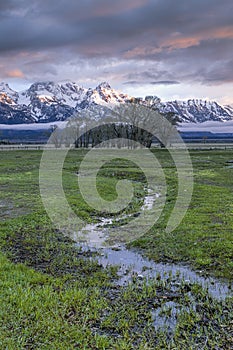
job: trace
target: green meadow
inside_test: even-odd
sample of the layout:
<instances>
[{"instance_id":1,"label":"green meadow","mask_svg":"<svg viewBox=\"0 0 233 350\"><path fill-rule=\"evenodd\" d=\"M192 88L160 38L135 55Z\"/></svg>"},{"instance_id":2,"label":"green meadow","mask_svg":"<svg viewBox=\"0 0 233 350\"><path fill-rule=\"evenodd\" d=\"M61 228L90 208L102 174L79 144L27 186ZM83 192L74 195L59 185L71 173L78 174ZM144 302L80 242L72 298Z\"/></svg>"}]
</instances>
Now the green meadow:
<instances>
[{"instance_id":1,"label":"green meadow","mask_svg":"<svg viewBox=\"0 0 233 350\"><path fill-rule=\"evenodd\" d=\"M196 283L191 284L185 280L173 290L173 282L170 276L163 280L159 275L147 282L143 279L134 278L126 285L117 285L118 267L109 265L104 269L95 257L99 252L84 250L55 228L46 213L41 200L39 186L39 168L42 151L0 151L0 246L0 296L1 300L0 317L0 348L12 350L21 349L142 349L233 349L233 321L232 295L219 300L215 299L204 289ZM166 224L175 202L177 193L177 180L174 163L167 150L157 149L153 151L162 166L167 184L166 204L158 221L145 235L130 243L128 247L157 262L172 262L178 264L186 264L203 276L212 276L232 286L233 276L233 169L230 165L233 160L233 150L190 151L193 166L194 188L192 199L187 212L180 225L172 233L166 233ZM142 205L145 194L146 179L140 169L132 163L121 159L117 159L105 164L98 173L97 188L102 197L110 201L116 198L115 186L118 180L125 179L131 180L134 185L134 197L129 206L122 212L126 215L137 212ZM83 199L78 187L77 175L80 163L87 151L80 149L70 151L66 158L63 169L63 186L68 202L77 215L88 223L98 223L99 213L89 206ZM154 327L153 314L177 321L172 330ZM175 301L181 310L174 317L172 305Z\"/></svg>"}]
</instances>

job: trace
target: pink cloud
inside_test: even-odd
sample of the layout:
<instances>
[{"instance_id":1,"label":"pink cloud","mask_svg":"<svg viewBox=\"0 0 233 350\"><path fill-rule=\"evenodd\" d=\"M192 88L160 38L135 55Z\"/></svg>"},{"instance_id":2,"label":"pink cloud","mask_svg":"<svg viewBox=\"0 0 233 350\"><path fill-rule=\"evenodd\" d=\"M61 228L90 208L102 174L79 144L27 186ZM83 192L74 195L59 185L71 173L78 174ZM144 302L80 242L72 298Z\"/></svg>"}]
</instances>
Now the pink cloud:
<instances>
[{"instance_id":1,"label":"pink cloud","mask_svg":"<svg viewBox=\"0 0 233 350\"><path fill-rule=\"evenodd\" d=\"M11 70L7 72L6 71L6 76L12 78L23 78L24 76L23 72L19 69L15 69Z\"/></svg>"},{"instance_id":2,"label":"pink cloud","mask_svg":"<svg viewBox=\"0 0 233 350\"><path fill-rule=\"evenodd\" d=\"M174 36L170 39L166 40L162 43L162 47L165 48L169 48L169 50L186 48L199 45L201 41L207 40L218 39L233 39L233 26L225 26L227 27L214 28L210 30L204 31L192 36L181 36L181 33L176 33L175 38Z\"/></svg>"}]
</instances>

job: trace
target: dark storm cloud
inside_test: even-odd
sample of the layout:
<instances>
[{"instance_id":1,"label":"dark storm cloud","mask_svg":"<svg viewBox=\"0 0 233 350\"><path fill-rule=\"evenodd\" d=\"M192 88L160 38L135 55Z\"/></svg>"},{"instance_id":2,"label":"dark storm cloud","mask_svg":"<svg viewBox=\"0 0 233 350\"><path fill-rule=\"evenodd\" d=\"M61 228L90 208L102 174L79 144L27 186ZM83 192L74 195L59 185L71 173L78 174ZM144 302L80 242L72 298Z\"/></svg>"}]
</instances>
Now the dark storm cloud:
<instances>
[{"instance_id":1,"label":"dark storm cloud","mask_svg":"<svg viewBox=\"0 0 233 350\"><path fill-rule=\"evenodd\" d=\"M125 85L140 85L144 84L157 85L176 85L181 83L177 81L173 81L165 80L163 81L145 82L133 81L129 81L122 83Z\"/></svg>"},{"instance_id":2,"label":"dark storm cloud","mask_svg":"<svg viewBox=\"0 0 233 350\"><path fill-rule=\"evenodd\" d=\"M120 1L115 6L108 1L55 1L51 2L43 1L25 1L13 2L7 6L2 3L2 10L0 5L1 16L0 29L1 33L5 33L0 38L0 50L5 51L19 49L34 49L72 45L77 48L80 54L89 52L90 45L98 46L105 51L104 47L111 44L111 50L113 41L124 37L128 33L128 37L133 36L136 28L131 25L126 18L124 19L124 14L134 10L138 6L142 5L147 1L130 1L126 2Z\"/></svg>"},{"instance_id":3,"label":"dark storm cloud","mask_svg":"<svg viewBox=\"0 0 233 350\"><path fill-rule=\"evenodd\" d=\"M233 26L232 22L233 4L232 0L182 0L174 2L174 0L121 0L114 2L107 0L61 0L57 1L37 0L10 0L0 2L0 52L2 56L17 56L24 52L31 54L31 59L19 57L18 64L30 75L32 70L34 59L38 67L44 63L32 56L36 52L50 52L45 71L56 74L57 69L54 65L75 62L75 57L90 59L96 58L100 60L115 58L120 61L144 62L138 77L130 72L125 80L129 82L145 81L150 84L175 84L182 80L206 82L210 84L216 82L233 81L232 68ZM145 73L145 67L148 60L150 66L154 64L154 71ZM162 67L157 67L156 63L161 63Z\"/></svg>"},{"instance_id":4,"label":"dark storm cloud","mask_svg":"<svg viewBox=\"0 0 233 350\"><path fill-rule=\"evenodd\" d=\"M176 85L181 83L177 81L172 81L166 80L164 81L157 81L149 83L152 85Z\"/></svg>"},{"instance_id":5,"label":"dark storm cloud","mask_svg":"<svg viewBox=\"0 0 233 350\"><path fill-rule=\"evenodd\" d=\"M136 0L118 1L117 6L108 1L73 0L69 1L20 1L11 1L7 11L2 13L2 20L0 24L1 32L5 34L1 36L0 46L2 50L17 47L46 47L56 45L72 44L81 46L80 51L91 43L99 45L103 48L111 44L109 48L114 54L121 53L117 51L121 45L126 49L133 49L135 44L144 47L164 44L169 46L185 37L199 35L203 32L212 30L222 26L232 25L232 15L233 5L231 0L225 0L221 2L213 0L202 1L198 0L188 1L183 0L175 3L171 0L147 1L136 1L137 6L133 6ZM176 37L177 33L181 33L181 37Z\"/></svg>"},{"instance_id":6,"label":"dark storm cloud","mask_svg":"<svg viewBox=\"0 0 233 350\"><path fill-rule=\"evenodd\" d=\"M160 78L166 76L167 80L171 75L167 70L162 70L157 68L152 70L152 69L144 71L137 73L131 73L127 74L126 79L131 79L147 81L152 80L152 79L155 80L162 79Z\"/></svg>"}]
</instances>

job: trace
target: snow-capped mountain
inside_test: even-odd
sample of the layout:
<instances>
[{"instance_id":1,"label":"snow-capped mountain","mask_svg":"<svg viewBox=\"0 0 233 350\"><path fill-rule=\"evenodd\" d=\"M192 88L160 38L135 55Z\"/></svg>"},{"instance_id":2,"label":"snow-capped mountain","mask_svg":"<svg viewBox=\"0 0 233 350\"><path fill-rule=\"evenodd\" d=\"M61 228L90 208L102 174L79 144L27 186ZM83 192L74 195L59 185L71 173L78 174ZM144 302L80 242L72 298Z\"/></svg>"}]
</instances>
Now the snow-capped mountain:
<instances>
[{"instance_id":1,"label":"snow-capped mountain","mask_svg":"<svg viewBox=\"0 0 233 350\"><path fill-rule=\"evenodd\" d=\"M86 90L74 83L56 84L52 82L38 82L31 85L27 90L20 92L13 91L7 84L2 83L0 86L0 123L7 124L36 123L34 122L51 122L65 120L75 112L75 106L81 102L86 92Z\"/></svg>"},{"instance_id":2,"label":"snow-capped mountain","mask_svg":"<svg viewBox=\"0 0 233 350\"><path fill-rule=\"evenodd\" d=\"M13 104L17 102L18 98L18 93L10 88L8 84L3 82L1 83L0 84L0 102L5 102L11 104Z\"/></svg>"},{"instance_id":3,"label":"snow-capped mountain","mask_svg":"<svg viewBox=\"0 0 233 350\"><path fill-rule=\"evenodd\" d=\"M123 93L120 93L113 89L111 87L108 83L104 82L100 84L94 89L89 88L86 92L86 93L81 103L77 104L76 108L87 108L91 105L103 105L105 106L114 105L118 103L123 103L128 102L133 98L128 95Z\"/></svg>"},{"instance_id":4,"label":"snow-capped mountain","mask_svg":"<svg viewBox=\"0 0 233 350\"><path fill-rule=\"evenodd\" d=\"M190 99L187 101L172 101L166 102L162 107L161 105L160 111L165 112L172 112L176 114L180 117L181 122L185 122L185 123L189 122L200 123L208 121L227 121L233 119L233 109L229 106L222 106L214 101L210 101L199 99Z\"/></svg>"},{"instance_id":5,"label":"snow-capped mountain","mask_svg":"<svg viewBox=\"0 0 233 350\"><path fill-rule=\"evenodd\" d=\"M19 94L19 98L18 103L29 105L34 103L35 99L43 103L52 104L56 103L63 104L67 105L71 107L75 107L82 99L85 94L86 90L75 83L68 82L63 84L56 84L53 82L36 82L29 87L29 89L24 91Z\"/></svg>"},{"instance_id":6,"label":"snow-capped mountain","mask_svg":"<svg viewBox=\"0 0 233 350\"><path fill-rule=\"evenodd\" d=\"M123 93L119 93L110 87L108 83L104 82L99 85L94 89L86 89L74 83L70 82L59 84L52 82L36 82L30 86L27 90L20 92L13 91L8 85L4 83L0 84L0 124L13 124L47 122L64 121L78 110L86 108L92 105L106 105L127 102L131 97Z\"/></svg>"},{"instance_id":7,"label":"snow-capped mountain","mask_svg":"<svg viewBox=\"0 0 233 350\"><path fill-rule=\"evenodd\" d=\"M0 83L0 124L47 123L61 121L65 120L79 110L95 105L111 106L116 104L129 102L134 99L130 96L112 89L108 83L104 82L100 84L95 88L86 89L73 82L58 83L50 82L36 82L30 86L27 90L19 92L12 90L7 83ZM149 96L144 99L138 98L139 103L148 105L148 101L155 101L161 112L173 112L178 115L181 122L190 122L221 121L233 120L233 107L229 106L221 106L216 102L212 102L201 100L173 101L161 103L157 97Z\"/></svg>"}]
</instances>

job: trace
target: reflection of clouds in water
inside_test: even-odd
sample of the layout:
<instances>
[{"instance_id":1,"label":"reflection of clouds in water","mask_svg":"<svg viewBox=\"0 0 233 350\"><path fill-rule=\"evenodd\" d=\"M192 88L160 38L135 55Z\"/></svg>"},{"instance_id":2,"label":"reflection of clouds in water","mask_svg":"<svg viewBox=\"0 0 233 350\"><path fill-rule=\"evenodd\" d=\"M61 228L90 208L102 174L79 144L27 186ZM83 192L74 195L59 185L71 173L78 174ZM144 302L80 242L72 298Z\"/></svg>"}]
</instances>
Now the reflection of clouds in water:
<instances>
[{"instance_id":1,"label":"reflection of clouds in water","mask_svg":"<svg viewBox=\"0 0 233 350\"><path fill-rule=\"evenodd\" d=\"M178 128L179 131L185 132L189 132L193 131L198 132L207 131L205 132L220 133L233 133L233 120L231 121L221 122L217 122L209 121L201 123L182 123Z\"/></svg>"}]
</instances>

